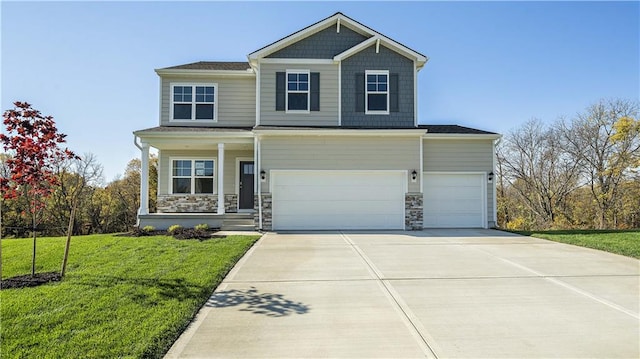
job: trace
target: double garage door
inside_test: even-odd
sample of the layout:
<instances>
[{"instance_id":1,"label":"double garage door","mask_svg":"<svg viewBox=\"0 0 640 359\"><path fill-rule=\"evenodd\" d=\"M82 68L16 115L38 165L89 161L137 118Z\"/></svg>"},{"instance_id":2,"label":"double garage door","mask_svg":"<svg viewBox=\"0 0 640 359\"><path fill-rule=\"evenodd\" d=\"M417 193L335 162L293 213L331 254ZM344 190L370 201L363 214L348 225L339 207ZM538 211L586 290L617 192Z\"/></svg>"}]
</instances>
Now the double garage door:
<instances>
[{"instance_id":1,"label":"double garage door","mask_svg":"<svg viewBox=\"0 0 640 359\"><path fill-rule=\"evenodd\" d=\"M272 206L273 226L274 230L316 229L404 229L404 198L406 190L406 172L397 171L317 171L272 171Z\"/></svg>"},{"instance_id":2,"label":"double garage door","mask_svg":"<svg viewBox=\"0 0 640 359\"><path fill-rule=\"evenodd\" d=\"M404 229L405 205L405 195L407 188L406 171L286 171L272 171L271 180L273 229L277 230L316 229ZM427 172L424 176L424 227L443 228L485 227L486 221L484 211L486 193L483 189L484 176L480 174L431 174Z\"/></svg>"}]
</instances>

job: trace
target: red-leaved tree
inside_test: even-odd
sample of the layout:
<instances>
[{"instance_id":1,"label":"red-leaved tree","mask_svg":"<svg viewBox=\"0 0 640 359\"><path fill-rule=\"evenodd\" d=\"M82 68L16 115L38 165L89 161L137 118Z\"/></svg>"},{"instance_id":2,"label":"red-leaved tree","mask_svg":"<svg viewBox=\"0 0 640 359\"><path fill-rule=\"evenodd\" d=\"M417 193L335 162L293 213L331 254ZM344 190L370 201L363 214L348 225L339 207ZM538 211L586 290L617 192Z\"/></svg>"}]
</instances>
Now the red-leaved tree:
<instances>
[{"instance_id":1,"label":"red-leaved tree","mask_svg":"<svg viewBox=\"0 0 640 359\"><path fill-rule=\"evenodd\" d=\"M28 205L23 213L29 216L32 224L33 242L32 265L31 274L35 276L36 244L36 231L39 220L45 205L45 199L51 194L58 182L55 172L55 164L64 160L78 157L67 148L61 148L60 144L65 143L65 134L59 134L52 116L44 116L37 110L33 109L29 103L23 102L14 102L14 108L3 112L3 124L6 129L5 133L0 134L0 142L10 156L6 162L8 170L8 177L0 178L0 189L5 200L22 196L27 200Z\"/></svg>"}]
</instances>

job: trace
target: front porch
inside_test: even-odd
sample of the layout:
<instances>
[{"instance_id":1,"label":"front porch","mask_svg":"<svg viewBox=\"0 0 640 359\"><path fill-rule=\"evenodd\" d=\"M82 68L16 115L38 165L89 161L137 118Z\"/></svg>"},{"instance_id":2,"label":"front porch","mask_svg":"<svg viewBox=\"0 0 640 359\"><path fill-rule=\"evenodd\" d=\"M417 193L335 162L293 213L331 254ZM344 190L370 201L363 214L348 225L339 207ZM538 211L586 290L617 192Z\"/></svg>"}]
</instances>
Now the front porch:
<instances>
[{"instance_id":1,"label":"front porch","mask_svg":"<svg viewBox=\"0 0 640 359\"><path fill-rule=\"evenodd\" d=\"M213 228L244 230L253 230L254 195L256 191L256 180L254 138L249 129L241 129L165 127L136 131L136 145L141 151L140 207L138 214L138 227L152 226L158 229L165 229L175 224L191 228L198 224L206 223ZM149 169L149 148L154 148L158 151L157 213L149 213L148 207L149 193L148 183Z\"/></svg>"}]
</instances>

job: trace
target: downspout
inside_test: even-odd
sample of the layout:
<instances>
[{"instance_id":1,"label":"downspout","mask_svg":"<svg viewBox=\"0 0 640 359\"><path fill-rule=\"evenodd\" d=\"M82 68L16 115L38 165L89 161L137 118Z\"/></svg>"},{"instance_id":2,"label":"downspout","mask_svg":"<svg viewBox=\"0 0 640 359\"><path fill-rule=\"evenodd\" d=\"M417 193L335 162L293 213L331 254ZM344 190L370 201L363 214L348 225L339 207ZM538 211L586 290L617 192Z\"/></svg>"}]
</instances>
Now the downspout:
<instances>
[{"instance_id":1,"label":"downspout","mask_svg":"<svg viewBox=\"0 0 640 359\"><path fill-rule=\"evenodd\" d=\"M496 171L497 155L496 149L501 141L501 137L493 141L493 164L494 180L492 185L493 187L493 216L494 224L495 228L498 228L497 213L497 175Z\"/></svg>"},{"instance_id":2,"label":"downspout","mask_svg":"<svg viewBox=\"0 0 640 359\"><path fill-rule=\"evenodd\" d=\"M135 146L141 151L142 151L142 149L141 145L139 145L137 141L139 139L134 133L134 141L133 141Z\"/></svg>"},{"instance_id":3,"label":"downspout","mask_svg":"<svg viewBox=\"0 0 640 359\"><path fill-rule=\"evenodd\" d=\"M262 202L261 185L262 179L258 175L258 199L259 229L262 230L263 228L263 221ZM256 134L254 147L255 145L257 149L257 161L256 172L262 172L261 161L261 155L260 142L259 135Z\"/></svg>"}]
</instances>

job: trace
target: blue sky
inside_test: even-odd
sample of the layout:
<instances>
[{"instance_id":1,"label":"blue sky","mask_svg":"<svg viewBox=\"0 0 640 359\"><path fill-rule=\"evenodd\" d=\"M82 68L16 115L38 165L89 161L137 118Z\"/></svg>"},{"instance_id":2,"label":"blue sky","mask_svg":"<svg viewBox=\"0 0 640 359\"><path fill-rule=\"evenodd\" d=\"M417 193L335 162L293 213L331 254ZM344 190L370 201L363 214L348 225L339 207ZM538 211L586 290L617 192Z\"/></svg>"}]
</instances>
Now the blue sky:
<instances>
[{"instance_id":1,"label":"blue sky","mask_svg":"<svg viewBox=\"0 0 640 359\"><path fill-rule=\"evenodd\" d=\"M430 60L419 74L419 122L427 124L456 124L503 133L534 117L550 122L561 116L569 117L601 98L639 99L640 95L640 2L251 2L2 2L1 6L1 106L6 111L16 99L29 102L45 114L53 115L61 132L68 134L68 146L78 153L93 152L104 166L107 182L123 172L127 162L140 154L133 144L132 131L156 126L158 122L158 79L153 69L204 60L244 61L249 53L338 11L428 56Z\"/></svg>"}]
</instances>

